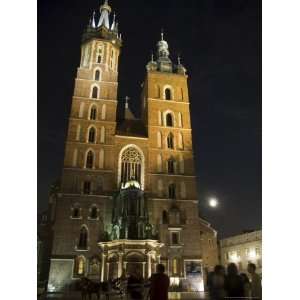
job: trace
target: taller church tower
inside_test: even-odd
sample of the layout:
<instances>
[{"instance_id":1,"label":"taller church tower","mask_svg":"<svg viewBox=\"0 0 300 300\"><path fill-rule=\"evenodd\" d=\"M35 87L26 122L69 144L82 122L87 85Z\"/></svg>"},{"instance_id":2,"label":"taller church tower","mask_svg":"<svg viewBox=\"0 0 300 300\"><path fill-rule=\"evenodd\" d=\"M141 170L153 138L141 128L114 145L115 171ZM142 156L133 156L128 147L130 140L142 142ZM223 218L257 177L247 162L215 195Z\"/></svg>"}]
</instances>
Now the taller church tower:
<instances>
[{"instance_id":1,"label":"taller church tower","mask_svg":"<svg viewBox=\"0 0 300 300\"><path fill-rule=\"evenodd\" d=\"M83 276L102 281L119 276L128 269L130 261L141 265L145 277L150 276L158 262L164 263L174 285L181 281L181 286L195 285L195 289L202 290L205 273L217 263L216 233L207 222L198 217L198 202L193 157L191 120L186 70L178 57L178 63L174 64L170 58L169 47L162 34L157 46L156 61L153 56L146 67L147 70L141 97L142 113L141 119L137 119L131 112L127 102L125 108L125 119L117 121L116 115L118 100L117 92L118 84L118 64L122 41L114 15L111 19L111 7L106 0L100 7L98 21L94 13L82 38L80 66L77 71L69 121L61 188L56 200L53 244L48 289L52 291L59 291L70 285L75 280ZM131 183L141 189L132 194L143 195L142 201L124 200L135 211L139 210L139 220L144 220L137 234L140 250L128 250L124 245L131 247L130 232L126 233L128 228L126 210L120 209L124 204L116 202L133 193L124 191ZM122 222L115 216L122 216ZM146 203L147 207L140 207Z\"/></svg>"}]
</instances>

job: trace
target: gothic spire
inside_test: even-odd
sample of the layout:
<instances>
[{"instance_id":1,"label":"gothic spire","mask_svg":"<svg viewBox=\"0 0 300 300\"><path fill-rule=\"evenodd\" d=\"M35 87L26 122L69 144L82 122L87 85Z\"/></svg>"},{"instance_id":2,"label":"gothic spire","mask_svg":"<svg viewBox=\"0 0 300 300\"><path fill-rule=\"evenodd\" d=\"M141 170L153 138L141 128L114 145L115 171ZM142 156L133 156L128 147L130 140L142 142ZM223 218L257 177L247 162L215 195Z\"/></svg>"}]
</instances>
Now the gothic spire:
<instances>
[{"instance_id":1,"label":"gothic spire","mask_svg":"<svg viewBox=\"0 0 300 300\"><path fill-rule=\"evenodd\" d=\"M95 21L95 11L93 11L92 20L92 25L91 23L92 28L96 28Z\"/></svg>"},{"instance_id":2,"label":"gothic spire","mask_svg":"<svg viewBox=\"0 0 300 300\"><path fill-rule=\"evenodd\" d=\"M111 31L115 31L114 30L116 26L115 21L116 14L114 13L113 17L113 21L111 27Z\"/></svg>"},{"instance_id":3,"label":"gothic spire","mask_svg":"<svg viewBox=\"0 0 300 300\"><path fill-rule=\"evenodd\" d=\"M111 7L109 5L107 0L105 0L104 4L100 6L100 15L101 13L98 24L97 28L98 27L102 26L102 25L108 29L109 29L109 15L111 11Z\"/></svg>"}]
</instances>

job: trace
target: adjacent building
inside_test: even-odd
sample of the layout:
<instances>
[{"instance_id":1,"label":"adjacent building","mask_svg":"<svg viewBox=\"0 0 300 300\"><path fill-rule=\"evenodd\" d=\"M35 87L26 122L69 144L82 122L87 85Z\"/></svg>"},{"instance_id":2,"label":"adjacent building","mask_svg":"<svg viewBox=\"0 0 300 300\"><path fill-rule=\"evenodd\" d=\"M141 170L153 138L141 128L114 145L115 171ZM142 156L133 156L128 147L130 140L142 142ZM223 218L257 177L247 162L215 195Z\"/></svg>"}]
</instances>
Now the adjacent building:
<instances>
[{"instance_id":1,"label":"adjacent building","mask_svg":"<svg viewBox=\"0 0 300 300\"><path fill-rule=\"evenodd\" d=\"M99 17L93 15L83 35L81 50L81 58L76 77L65 147L65 156L60 189L51 200L55 219L53 227L54 234L48 287L49 291L61 291L82 276L87 276L96 280L103 281L120 276L131 269L133 265L141 270L144 277L150 277L157 263L164 263L174 285L180 285L183 290L204 290L205 273L218 262L217 233L208 223L199 217L197 189L192 142L192 134L187 71L179 59L174 63L170 57L169 46L162 33L157 45L157 52L146 65L146 71L141 94L141 117L138 118L131 112L127 98L123 120L117 117L118 95L118 65L123 42L115 17L111 18L111 7L106 0L100 8Z\"/></svg>"},{"instance_id":2,"label":"adjacent building","mask_svg":"<svg viewBox=\"0 0 300 300\"><path fill-rule=\"evenodd\" d=\"M233 262L237 265L240 272L247 272L247 266L249 262L254 263L257 268L257 273L262 274L262 233L261 229L256 231L247 231L241 234L220 240L220 258L222 265L227 266L228 264Z\"/></svg>"}]
</instances>

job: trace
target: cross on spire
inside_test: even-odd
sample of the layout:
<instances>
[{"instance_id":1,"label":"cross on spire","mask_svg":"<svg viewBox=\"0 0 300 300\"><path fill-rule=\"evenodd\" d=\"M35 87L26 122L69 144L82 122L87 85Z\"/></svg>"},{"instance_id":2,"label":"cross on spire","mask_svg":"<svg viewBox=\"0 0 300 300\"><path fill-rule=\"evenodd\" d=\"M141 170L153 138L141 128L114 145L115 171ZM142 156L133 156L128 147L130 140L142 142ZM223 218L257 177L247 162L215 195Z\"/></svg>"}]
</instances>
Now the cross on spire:
<instances>
[{"instance_id":1,"label":"cross on spire","mask_svg":"<svg viewBox=\"0 0 300 300\"><path fill-rule=\"evenodd\" d=\"M163 42L164 38L164 32L162 27L161 32L161 39Z\"/></svg>"}]
</instances>

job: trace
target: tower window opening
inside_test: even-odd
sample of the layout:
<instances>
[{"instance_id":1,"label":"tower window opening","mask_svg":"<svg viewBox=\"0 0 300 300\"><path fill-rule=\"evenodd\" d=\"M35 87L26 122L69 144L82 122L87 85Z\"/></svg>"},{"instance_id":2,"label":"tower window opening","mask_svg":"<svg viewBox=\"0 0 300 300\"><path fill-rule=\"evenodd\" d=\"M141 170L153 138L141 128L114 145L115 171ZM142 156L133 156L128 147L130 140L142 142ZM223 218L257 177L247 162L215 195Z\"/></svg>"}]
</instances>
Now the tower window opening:
<instances>
[{"instance_id":1,"label":"tower window opening","mask_svg":"<svg viewBox=\"0 0 300 300\"><path fill-rule=\"evenodd\" d=\"M172 158L168 160L167 164L168 174L174 174L175 172L175 163L174 158L173 160Z\"/></svg>"},{"instance_id":2,"label":"tower window opening","mask_svg":"<svg viewBox=\"0 0 300 300\"><path fill-rule=\"evenodd\" d=\"M96 120L97 112L97 111L96 107L92 107L90 113L90 120Z\"/></svg>"},{"instance_id":3,"label":"tower window opening","mask_svg":"<svg viewBox=\"0 0 300 300\"><path fill-rule=\"evenodd\" d=\"M179 236L178 232L172 232L171 236L171 240L173 245L178 245L179 243Z\"/></svg>"},{"instance_id":4,"label":"tower window opening","mask_svg":"<svg viewBox=\"0 0 300 300\"><path fill-rule=\"evenodd\" d=\"M102 61L102 57L103 56L99 55L97 57L97 63L99 63L99 65Z\"/></svg>"},{"instance_id":5,"label":"tower window opening","mask_svg":"<svg viewBox=\"0 0 300 300\"><path fill-rule=\"evenodd\" d=\"M175 183L174 185L173 183L169 185L168 188L168 195L170 199L175 199L176 197L176 188Z\"/></svg>"},{"instance_id":6,"label":"tower window opening","mask_svg":"<svg viewBox=\"0 0 300 300\"><path fill-rule=\"evenodd\" d=\"M168 214L166 210L164 210L162 214L162 223L164 224L168 224Z\"/></svg>"},{"instance_id":7,"label":"tower window opening","mask_svg":"<svg viewBox=\"0 0 300 300\"><path fill-rule=\"evenodd\" d=\"M91 209L90 214L90 218L93 219L97 219L98 215L98 211L96 206L93 206Z\"/></svg>"},{"instance_id":8,"label":"tower window opening","mask_svg":"<svg viewBox=\"0 0 300 300\"><path fill-rule=\"evenodd\" d=\"M174 137L172 133L169 133L168 137L167 138L167 147L170 149L174 149Z\"/></svg>"},{"instance_id":9,"label":"tower window opening","mask_svg":"<svg viewBox=\"0 0 300 300\"><path fill-rule=\"evenodd\" d=\"M88 142L93 143L95 142L96 131L94 127L91 127L89 131L88 138Z\"/></svg>"},{"instance_id":10,"label":"tower window opening","mask_svg":"<svg viewBox=\"0 0 300 300\"><path fill-rule=\"evenodd\" d=\"M165 91L165 99L167 100L171 100L171 92L170 88L166 88Z\"/></svg>"},{"instance_id":11,"label":"tower window opening","mask_svg":"<svg viewBox=\"0 0 300 300\"><path fill-rule=\"evenodd\" d=\"M95 72L95 79L94 77L95 81L99 81L100 79L100 72L101 71L97 70Z\"/></svg>"},{"instance_id":12,"label":"tower window opening","mask_svg":"<svg viewBox=\"0 0 300 300\"><path fill-rule=\"evenodd\" d=\"M142 167L142 157L140 153L137 149L133 147L130 147L124 151L121 157L121 183L125 183L128 181L133 179L141 183L141 179L142 173L141 175Z\"/></svg>"},{"instance_id":13,"label":"tower window opening","mask_svg":"<svg viewBox=\"0 0 300 300\"><path fill-rule=\"evenodd\" d=\"M89 194L91 193L91 182L89 181L84 181L83 186L83 193L88 195Z\"/></svg>"},{"instance_id":14,"label":"tower window opening","mask_svg":"<svg viewBox=\"0 0 300 300\"><path fill-rule=\"evenodd\" d=\"M97 99L98 97L98 87L94 86L92 90L92 98Z\"/></svg>"},{"instance_id":15,"label":"tower window opening","mask_svg":"<svg viewBox=\"0 0 300 300\"><path fill-rule=\"evenodd\" d=\"M92 151L89 151L87 155L86 162L86 168L93 168L94 156Z\"/></svg>"},{"instance_id":16,"label":"tower window opening","mask_svg":"<svg viewBox=\"0 0 300 300\"><path fill-rule=\"evenodd\" d=\"M80 218L80 209L78 207L74 207L72 211L72 218Z\"/></svg>"},{"instance_id":17,"label":"tower window opening","mask_svg":"<svg viewBox=\"0 0 300 300\"><path fill-rule=\"evenodd\" d=\"M166 126L173 127L173 118L171 113L168 113L166 116Z\"/></svg>"},{"instance_id":18,"label":"tower window opening","mask_svg":"<svg viewBox=\"0 0 300 300\"><path fill-rule=\"evenodd\" d=\"M88 234L87 229L85 226L83 226L80 231L78 247L80 249L86 249L87 247Z\"/></svg>"}]
</instances>

